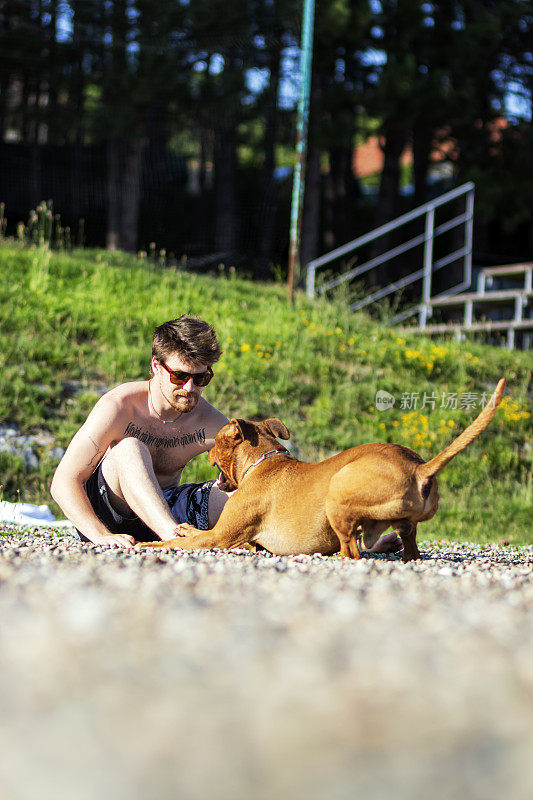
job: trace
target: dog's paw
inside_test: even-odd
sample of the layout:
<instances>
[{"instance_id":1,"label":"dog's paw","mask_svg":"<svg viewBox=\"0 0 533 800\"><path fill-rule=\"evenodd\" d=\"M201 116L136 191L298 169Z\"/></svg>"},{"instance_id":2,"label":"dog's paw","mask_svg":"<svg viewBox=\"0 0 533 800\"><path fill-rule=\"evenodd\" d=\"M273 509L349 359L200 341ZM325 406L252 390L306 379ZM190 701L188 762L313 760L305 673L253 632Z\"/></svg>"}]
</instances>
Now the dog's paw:
<instances>
[{"instance_id":1,"label":"dog's paw","mask_svg":"<svg viewBox=\"0 0 533 800\"><path fill-rule=\"evenodd\" d=\"M178 537L195 535L203 532L197 529L189 523L179 523L176 529L176 534Z\"/></svg>"},{"instance_id":2,"label":"dog's paw","mask_svg":"<svg viewBox=\"0 0 533 800\"><path fill-rule=\"evenodd\" d=\"M133 549L138 550L150 548L156 548L164 546L164 543L158 540L157 541L141 542L136 542Z\"/></svg>"}]
</instances>

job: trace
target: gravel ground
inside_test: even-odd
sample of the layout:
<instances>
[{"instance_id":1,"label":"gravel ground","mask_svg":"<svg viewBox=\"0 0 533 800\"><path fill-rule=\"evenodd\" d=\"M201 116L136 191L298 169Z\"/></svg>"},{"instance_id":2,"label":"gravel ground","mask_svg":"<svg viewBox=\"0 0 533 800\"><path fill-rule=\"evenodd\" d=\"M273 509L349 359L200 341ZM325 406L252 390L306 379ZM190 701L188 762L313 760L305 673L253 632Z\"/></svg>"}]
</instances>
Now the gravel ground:
<instances>
[{"instance_id":1,"label":"gravel ground","mask_svg":"<svg viewBox=\"0 0 533 800\"><path fill-rule=\"evenodd\" d=\"M67 535L26 529L0 538L0 794L3 800L93 800L147 800L152 798L188 800L350 800L364 796L373 800L531 800L533 793L533 548L421 543L423 560L405 565L395 556L367 556L359 562L316 556L278 557L234 551L127 551L82 544Z\"/></svg>"}]
</instances>

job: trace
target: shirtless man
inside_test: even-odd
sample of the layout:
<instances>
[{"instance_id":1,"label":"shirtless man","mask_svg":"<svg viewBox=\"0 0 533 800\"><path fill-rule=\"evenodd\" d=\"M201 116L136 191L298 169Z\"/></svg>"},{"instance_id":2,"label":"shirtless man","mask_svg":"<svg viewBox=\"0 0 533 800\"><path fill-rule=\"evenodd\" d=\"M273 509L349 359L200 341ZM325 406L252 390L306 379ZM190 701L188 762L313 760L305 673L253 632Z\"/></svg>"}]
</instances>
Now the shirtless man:
<instances>
[{"instance_id":1,"label":"shirtless man","mask_svg":"<svg viewBox=\"0 0 533 800\"><path fill-rule=\"evenodd\" d=\"M202 397L202 390L213 377L211 366L220 358L221 351L213 328L204 321L194 317L182 316L155 329L152 346L151 379L122 384L108 392L98 401L83 425L75 435L57 468L51 486L51 495L78 530L83 541L131 547L138 541L167 540L178 536L178 523L187 522L200 529L213 528L229 496L212 481L202 484L179 485L182 470L190 460L213 447L216 432L229 421Z\"/></svg>"}]
</instances>

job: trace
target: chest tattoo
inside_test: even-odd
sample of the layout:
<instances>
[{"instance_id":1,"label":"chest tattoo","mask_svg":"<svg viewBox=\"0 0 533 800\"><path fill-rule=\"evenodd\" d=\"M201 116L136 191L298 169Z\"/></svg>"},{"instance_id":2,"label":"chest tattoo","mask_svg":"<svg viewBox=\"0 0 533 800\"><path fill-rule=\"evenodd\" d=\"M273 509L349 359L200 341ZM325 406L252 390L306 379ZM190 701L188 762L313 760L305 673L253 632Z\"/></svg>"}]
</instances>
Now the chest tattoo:
<instances>
[{"instance_id":1,"label":"chest tattoo","mask_svg":"<svg viewBox=\"0 0 533 800\"><path fill-rule=\"evenodd\" d=\"M166 437L156 436L146 431L130 422L127 426L124 432L124 436L130 436L136 438L148 446L168 448L183 447L195 443L203 444L206 440L206 433L205 428L197 428L194 432L182 434L172 437Z\"/></svg>"}]
</instances>

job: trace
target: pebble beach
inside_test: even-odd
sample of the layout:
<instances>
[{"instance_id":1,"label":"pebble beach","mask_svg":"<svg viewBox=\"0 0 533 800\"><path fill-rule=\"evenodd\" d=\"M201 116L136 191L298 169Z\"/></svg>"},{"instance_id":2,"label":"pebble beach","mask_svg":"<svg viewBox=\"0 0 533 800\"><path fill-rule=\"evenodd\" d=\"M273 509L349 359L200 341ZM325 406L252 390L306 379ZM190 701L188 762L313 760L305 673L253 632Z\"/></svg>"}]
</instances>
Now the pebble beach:
<instances>
[{"instance_id":1,"label":"pebble beach","mask_svg":"<svg viewBox=\"0 0 533 800\"><path fill-rule=\"evenodd\" d=\"M3 800L108 800L231 800L347 800L360 797L372 800L530 800L533 796L533 547L418 542L423 560L404 564L398 555L367 555L357 562L318 556L279 557L242 551L127 550L84 544L64 531L0 526L0 795Z\"/></svg>"}]
</instances>

